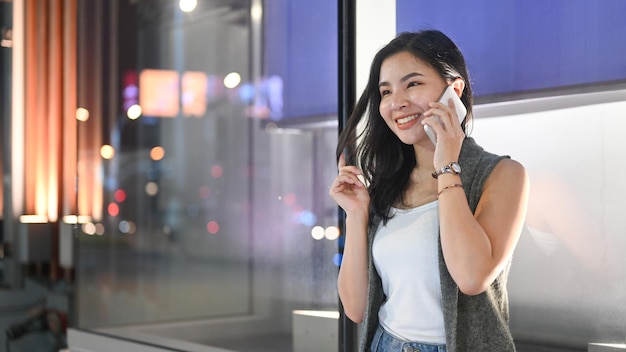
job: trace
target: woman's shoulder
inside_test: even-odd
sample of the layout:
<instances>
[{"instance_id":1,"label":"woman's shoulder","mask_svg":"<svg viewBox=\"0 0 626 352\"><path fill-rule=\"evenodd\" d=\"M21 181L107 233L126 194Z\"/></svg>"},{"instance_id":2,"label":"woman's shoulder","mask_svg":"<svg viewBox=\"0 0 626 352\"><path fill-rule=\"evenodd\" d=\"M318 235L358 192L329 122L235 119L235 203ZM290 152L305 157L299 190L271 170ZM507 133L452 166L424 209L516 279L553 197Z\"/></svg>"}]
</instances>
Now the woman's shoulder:
<instances>
[{"instance_id":1,"label":"woman's shoulder","mask_svg":"<svg viewBox=\"0 0 626 352\"><path fill-rule=\"evenodd\" d=\"M487 183L501 182L505 184L508 183L523 183L527 181L528 177L527 171L523 165L518 161L514 159L508 158L503 158L496 164L488 178Z\"/></svg>"},{"instance_id":2,"label":"woman's shoulder","mask_svg":"<svg viewBox=\"0 0 626 352\"><path fill-rule=\"evenodd\" d=\"M495 154L484 149L474 141L474 139L470 137L465 137L459 158L459 162L466 176L468 176L472 179L476 178L485 180L496 165L502 160L510 158L508 155L503 155Z\"/></svg>"},{"instance_id":3,"label":"woman's shoulder","mask_svg":"<svg viewBox=\"0 0 626 352\"><path fill-rule=\"evenodd\" d=\"M467 137L464 142L460 157L460 163L463 171L461 175L464 186L466 183L468 188L466 191L472 210L474 210L479 200L484 196L484 192L490 193L493 189L503 188L523 190L528 178L525 168L521 163L513 159L508 155L502 155L493 153L484 149L475 142L471 137Z\"/></svg>"}]
</instances>

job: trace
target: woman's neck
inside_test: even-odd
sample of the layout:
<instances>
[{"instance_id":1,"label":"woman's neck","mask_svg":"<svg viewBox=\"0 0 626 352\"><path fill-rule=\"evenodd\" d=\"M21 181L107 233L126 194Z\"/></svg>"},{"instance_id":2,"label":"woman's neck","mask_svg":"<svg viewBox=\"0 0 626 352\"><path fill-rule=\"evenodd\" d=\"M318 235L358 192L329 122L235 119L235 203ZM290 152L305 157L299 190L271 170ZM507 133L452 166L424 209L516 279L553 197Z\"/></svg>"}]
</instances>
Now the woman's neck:
<instances>
[{"instance_id":1,"label":"woman's neck","mask_svg":"<svg viewBox=\"0 0 626 352\"><path fill-rule=\"evenodd\" d=\"M437 199L437 180L432 177L432 171L423 167L417 167L411 172L410 183L403 195L403 204L395 206L399 208L414 208L421 205L429 203Z\"/></svg>"},{"instance_id":2,"label":"woman's neck","mask_svg":"<svg viewBox=\"0 0 626 352\"><path fill-rule=\"evenodd\" d=\"M415 155L417 168L421 170L430 170L431 173L434 168L433 164L434 156L434 147L428 139L426 147L420 144L415 144L413 147Z\"/></svg>"}]
</instances>

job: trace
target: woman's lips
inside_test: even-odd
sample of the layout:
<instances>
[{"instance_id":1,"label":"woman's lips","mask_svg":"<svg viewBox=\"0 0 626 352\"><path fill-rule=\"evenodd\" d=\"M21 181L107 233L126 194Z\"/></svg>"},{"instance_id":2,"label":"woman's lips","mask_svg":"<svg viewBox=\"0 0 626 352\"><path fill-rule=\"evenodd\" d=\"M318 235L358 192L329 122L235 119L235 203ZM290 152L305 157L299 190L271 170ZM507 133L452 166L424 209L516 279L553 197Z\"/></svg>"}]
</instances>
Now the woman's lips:
<instances>
[{"instance_id":1,"label":"woman's lips","mask_svg":"<svg viewBox=\"0 0 626 352\"><path fill-rule=\"evenodd\" d=\"M415 115L411 115L397 119L396 120L397 126L401 129L406 129L414 125L418 120L421 115L422 114L413 114Z\"/></svg>"}]
</instances>

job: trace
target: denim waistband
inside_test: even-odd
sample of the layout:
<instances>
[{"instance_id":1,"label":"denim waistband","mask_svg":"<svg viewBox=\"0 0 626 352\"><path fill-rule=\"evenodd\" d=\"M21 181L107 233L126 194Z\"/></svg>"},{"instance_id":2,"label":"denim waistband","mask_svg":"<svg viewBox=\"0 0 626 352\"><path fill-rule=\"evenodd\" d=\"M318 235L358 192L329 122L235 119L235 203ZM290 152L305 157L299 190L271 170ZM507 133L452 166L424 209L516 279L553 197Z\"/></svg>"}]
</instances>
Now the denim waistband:
<instances>
[{"instance_id":1,"label":"denim waistband","mask_svg":"<svg viewBox=\"0 0 626 352\"><path fill-rule=\"evenodd\" d=\"M380 326L379 326L374 336L370 350L372 352L446 352L446 348L445 345L431 344L413 341L405 341L397 338L386 331Z\"/></svg>"}]
</instances>

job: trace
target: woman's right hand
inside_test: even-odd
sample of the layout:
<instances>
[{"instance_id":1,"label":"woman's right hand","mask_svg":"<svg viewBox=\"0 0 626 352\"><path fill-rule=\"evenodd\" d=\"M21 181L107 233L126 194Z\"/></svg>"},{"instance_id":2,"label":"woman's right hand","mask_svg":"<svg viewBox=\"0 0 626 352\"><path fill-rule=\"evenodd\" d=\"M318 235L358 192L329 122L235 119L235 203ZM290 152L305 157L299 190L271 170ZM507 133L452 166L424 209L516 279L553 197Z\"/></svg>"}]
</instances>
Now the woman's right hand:
<instances>
[{"instance_id":1,"label":"woman's right hand","mask_svg":"<svg viewBox=\"0 0 626 352\"><path fill-rule=\"evenodd\" d=\"M353 213L359 213L367 215L369 210L370 197L366 187L361 181L358 176L362 174L360 170L354 166L346 166L343 154L339 157L338 170L338 174L330 188L329 194L341 208L345 211L348 216Z\"/></svg>"},{"instance_id":2,"label":"woman's right hand","mask_svg":"<svg viewBox=\"0 0 626 352\"><path fill-rule=\"evenodd\" d=\"M344 251L338 276L338 292L346 314L351 320L357 323L362 322L367 303L368 272L367 231L370 197L367 188L359 178L361 172L356 166L346 166L345 159L341 154L338 164L338 174L330 188L329 194L346 213L345 229L346 233Z\"/></svg>"}]
</instances>

